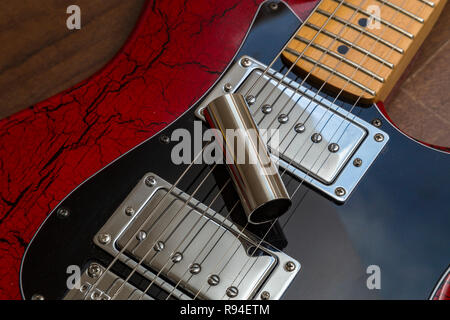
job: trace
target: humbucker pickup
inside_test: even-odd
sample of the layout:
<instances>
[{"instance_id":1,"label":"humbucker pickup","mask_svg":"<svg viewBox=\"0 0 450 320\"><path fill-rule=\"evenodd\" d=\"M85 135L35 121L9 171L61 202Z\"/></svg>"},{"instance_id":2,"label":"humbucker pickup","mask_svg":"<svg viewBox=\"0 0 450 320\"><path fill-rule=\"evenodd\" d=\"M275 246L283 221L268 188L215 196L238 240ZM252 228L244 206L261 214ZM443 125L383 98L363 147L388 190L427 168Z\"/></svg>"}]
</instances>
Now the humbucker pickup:
<instances>
[{"instance_id":1,"label":"humbucker pickup","mask_svg":"<svg viewBox=\"0 0 450 320\"><path fill-rule=\"evenodd\" d=\"M181 191L153 173L145 175L110 218L94 237L95 244L122 262L166 293L167 297L186 300L191 299L261 299L261 292L270 293L270 299L279 299L300 269L300 263L249 233L241 229L223 216ZM80 289L72 289L66 298L111 299L122 298L127 295L134 299L149 299L147 292L149 286L138 289L133 287L126 279L121 279L100 265L100 273L109 272L102 278L98 277L98 283L94 287L92 280ZM99 240L104 233L109 235L107 242ZM154 182L151 186L145 182L149 179ZM129 208L134 208L131 215Z\"/></svg>"},{"instance_id":2,"label":"humbucker pickup","mask_svg":"<svg viewBox=\"0 0 450 320\"><path fill-rule=\"evenodd\" d=\"M203 121L202 111L208 103L225 92L236 92L245 95L250 110L259 129L278 129L277 139L267 139L268 146L276 163L295 176L340 202L345 202L359 181L389 140L389 136L384 132L308 88L299 84L248 56L244 56L238 62L231 66L221 79L203 100L195 113Z\"/></svg>"}]
</instances>

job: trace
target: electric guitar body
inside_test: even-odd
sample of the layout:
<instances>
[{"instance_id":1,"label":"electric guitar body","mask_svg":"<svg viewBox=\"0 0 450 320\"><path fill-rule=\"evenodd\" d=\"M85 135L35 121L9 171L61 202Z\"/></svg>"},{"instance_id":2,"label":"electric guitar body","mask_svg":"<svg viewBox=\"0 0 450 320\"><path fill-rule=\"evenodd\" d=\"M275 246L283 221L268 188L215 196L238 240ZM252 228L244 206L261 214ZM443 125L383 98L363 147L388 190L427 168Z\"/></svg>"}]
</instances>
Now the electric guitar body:
<instances>
[{"instance_id":1,"label":"electric guitar body","mask_svg":"<svg viewBox=\"0 0 450 320\"><path fill-rule=\"evenodd\" d=\"M215 1L157 1L148 3L131 38L118 56L100 72L79 85L0 122L1 195L0 202L0 297L12 299L127 299L196 299L426 299L446 296L442 286L450 261L450 214L447 202L450 158L448 153L418 142L398 130L389 120L379 104L356 101L306 81L305 75L292 68L285 80L281 77L290 68L288 53L271 63L301 26L318 2L311 1L285 2ZM267 68L273 76L266 86L284 85L283 92L301 93L311 98L302 110L311 110L312 120L318 109L345 126L341 133L347 140L327 139L325 130L319 140L303 140L325 148L325 152L347 152L330 172L313 174L314 168L286 153L282 154L281 176L292 201L290 209L272 223L248 224L225 164L192 163L196 154L192 149L190 163L174 164L173 151L179 142L173 133L183 129L195 138L200 123L200 134L209 128L200 111L218 91L246 92ZM278 127L296 124L294 116L273 104L271 112ZM71 266L80 267L82 286L68 287ZM335 151L328 143L334 140L340 149ZM308 109L311 102L317 101L317 109ZM163 208L158 208L166 199L169 203ZM290 117L286 123L280 115Z\"/></svg>"}]
</instances>

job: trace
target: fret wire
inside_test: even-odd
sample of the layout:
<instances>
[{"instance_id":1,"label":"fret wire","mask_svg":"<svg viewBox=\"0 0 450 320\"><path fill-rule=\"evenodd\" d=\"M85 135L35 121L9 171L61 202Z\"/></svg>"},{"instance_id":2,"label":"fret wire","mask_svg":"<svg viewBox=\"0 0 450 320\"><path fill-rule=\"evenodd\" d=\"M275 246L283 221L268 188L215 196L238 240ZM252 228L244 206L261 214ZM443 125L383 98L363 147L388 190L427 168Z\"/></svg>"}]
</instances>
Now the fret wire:
<instances>
[{"instance_id":1,"label":"fret wire","mask_svg":"<svg viewBox=\"0 0 450 320\"><path fill-rule=\"evenodd\" d=\"M385 0L376 0L390 7L415 20L421 23L424 23L424 19L406 10L401 7L390 2Z\"/></svg>"},{"instance_id":2,"label":"fret wire","mask_svg":"<svg viewBox=\"0 0 450 320\"><path fill-rule=\"evenodd\" d=\"M301 58L313 64L318 66L323 69L333 74L335 74L341 78L351 83L366 92L374 96L377 95L375 91L352 79L338 71L328 66L321 63L320 62L305 55L304 54ZM298 56L298 55L295 50L294 50L290 48L286 48L286 51L294 55Z\"/></svg>"},{"instance_id":3,"label":"fret wire","mask_svg":"<svg viewBox=\"0 0 450 320\"><path fill-rule=\"evenodd\" d=\"M384 83L385 79L375 74L371 71L364 67L352 61L341 55L329 50L318 44L314 43L312 43L312 47L313 47L324 52L338 59L340 59L347 64L355 68L358 68L361 72L365 73L370 76L373 77L380 82ZM310 40L297 35L295 39L304 43L309 43Z\"/></svg>"},{"instance_id":4,"label":"fret wire","mask_svg":"<svg viewBox=\"0 0 450 320\"><path fill-rule=\"evenodd\" d=\"M435 5L436 4L428 0L418 0L425 4L433 8L434 8Z\"/></svg>"},{"instance_id":5,"label":"fret wire","mask_svg":"<svg viewBox=\"0 0 450 320\"><path fill-rule=\"evenodd\" d=\"M380 17L376 17L378 18L373 18L379 21L383 24L396 31L403 34L404 35L409 38L412 39L414 38L414 35L407 31L385 20ZM359 12L369 17L373 17L373 15L365 10L354 5L350 3L348 3L344 1L344 6L346 6L351 9ZM339 0L332 0L336 2Z\"/></svg>"},{"instance_id":6,"label":"fret wire","mask_svg":"<svg viewBox=\"0 0 450 320\"><path fill-rule=\"evenodd\" d=\"M350 41L340 37L338 39L337 35L325 29L320 32L331 38L335 38L340 42L352 47L354 49L362 53L367 55L373 59L385 65L391 69L393 69L395 65L391 63L367 50L366 49L355 44ZM319 32L319 28L315 25L307 21L306 26L314 30Z\"/></svg>"},{"instance_id":7,"label":"fret wire","mask_svg":"<svg viewBox=\"0 0 450 320\"><path fill-rule=\"evenodd\" d=\"M366 30L347 21L346 20L336 16L333 16L332 19L333 19L352 28L370 37L396 51L402 54L404 53L404 50L388 41L383 39L372 33L367 31ZM327 17L331 17L329 13L319 8L315 11Z\"/></svg>"}]
</instances>

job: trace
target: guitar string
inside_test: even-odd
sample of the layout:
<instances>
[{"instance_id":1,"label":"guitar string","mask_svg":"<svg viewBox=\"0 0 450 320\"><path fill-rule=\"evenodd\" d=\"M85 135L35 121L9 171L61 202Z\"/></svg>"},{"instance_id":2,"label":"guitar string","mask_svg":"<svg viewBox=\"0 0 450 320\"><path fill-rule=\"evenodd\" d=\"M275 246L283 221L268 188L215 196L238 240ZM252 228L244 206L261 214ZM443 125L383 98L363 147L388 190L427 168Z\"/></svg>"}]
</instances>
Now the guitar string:
<instances>
[{"instance_id":1,"label":"guitar string","mask_svg":"<svg viewBox=\"0 0 450 320\"><path fill-rule=\"evenodd\" d=\"M131 243L132 239L138 234L139 230L139 228L136 232L136 233L124 247L116 256L114 260L109 265L105 271L105 274L117 260L120 255L125 251L127 246ZM88 292L86 296L84 297L87 297L90 292L96 288L96 284L100 281L100 276ZM270 65L273 65L284 50L284 47L278 54L276 58L272 61ZM325 23L321 29L316 33L318 34L325 27ZM291 38L292 40L295 36L295 35L301 27L299 28L298 28L296 32ZM338 6L342 5L342 4L344 0L342 0ZM332 16L334 16L334 14L338 8L336 8L333 13ZM327 19L327 23L331 18L331 17ZM186 171L191 168L189 166L186 170ZM268 71L269 67L265 69ZM163 199L161 199L160 203L161 203ZM288 43L284 46L286 47ZM151 218L149 215L148 220L149 218ZM196 155L199 156L200 154ZM323 2L323 1L324 0L320 1Z\"/></svg>"},{"instance_id":2,"label":"guitar string","mask_svg":"<svg viewBox=\"0 0 450 320\"><path fill-rule=\"evenodd\" d=\"M246 273L241 279L241 281L237 284L237 288L240 285L247 275L248 273L253 267L256 262L256 259L254 259L253 263L248 269ZM398 15L400 11L396 10L395 9L394 14L390 20L393 20ZM355 103L350 110L347 115L350 113L353 108L357 105L358 101L362 96L362 94ZM285 223L282 227L283 230L292 216L290 215ZM389 59L394 49L390 49L387 59ZM268 235L268 231L262 239L258 245L261 245L263 239ZM299 189L304 180L301 183L294 192L294 195ZM403 37L400 36L395 43L396 45ZM234 282L239 277L239 273L235 279L230 286L233 286ZM324 161L321 166L322 167L330 155L329 154ZM338 141L341 139L346 129L345 129L339 138ZM409 21L407 30L413 21L409 20ZM388 28L385 28L381 36L382 37ZM250 261L251 257L247 259L246 265ZM382 65L380 64L378 69L378 73L380 70ZM367 55L363 57L364 61L368 57ZM406 0L404 0L401 6L402 8ZM376 42L373 43L371 50L372 50ZM419 11L422 12L423 4ZM371 82L376 78L372 77ZM241 271L245 269L245 264ZM272 228L275 223L275 221L271 227ZM361 65L365 62L363 62L359 65ZM224 294L222 298L226 295ZM312 177L311 179L310 181L312 181ZM348 128L348 123L347 126ZM319 157L320 159L320 154Z\"/></svg>"},{"instance_id":3,"label":"guitar string","mask_svg":"<svg viewBox=\"0 0 450 320\"><path fill-rule=\"evenodd\" d=\"M131 243L133 238L138 234L139 230L133 235L130 239L128 243L120 250L109 264L102 275L100 275L85 295L85 300L91 292L96 288L98 284L107 272L123 253L126 249L127 246ZM182 179L182 178L188 171L195 161L189 165L181 175L179 179L176 182L171 188L170 193ZM279 52L275 58L266 69L265 72L275 63L277 59L285 49L289 42L283 48L280 52ZM169 191L160 201L157 206L162 203L164 199L169 193ZM147 223L147 219L150 220L153 215L154 214L150 214L148 218L144 221L144 224ZM195 159L201 155L202 155L203 150L195 156ZM295 36L295 35L301 27L299 27L296 32L291 38L291 41ZM322 2L325 0L321 0L321 4ZM207 147L205 146L203 149ZM156 207L155 210L156 212Z\"/></svg>"},{"instance_id":4,"label":"guitar string","mask_svg":"<svg viewBox=\"0 0 450 320\"><path fill-rule=\"evenodd\" d=\"M353 15L352 14L352 18L351 16L349 20L351 20L353 17L355 13L356 15L356 10ZM323 165L325 162L323 163L322 163L321 167L317 170L320 171L320 169ZM361 6L365 1L364 1L359 5ZM290 144L289 144L287 148L285 149L289 148ZM320 157L315 161L317 162ZM311 100L312 102L315 98L314 96L313 100ZM348 24L347 22L346 26ZM337 99L336 97L335 101ZM300 147L299 151L301 149ZM299 185L298 189L300 187ZM230 260L232 258L231 256ZM342 60L341 58L341 60L340 63ZM320 119L319 122L320 124ZM325 125L324 128L326 125L325 123ZM307 152L309 151L308 149ZM322 150L322 152L321 155L323 152ZM339 32L339 34L340 34L340 33ZM358 39L357 38L357 40L358 40ZM336 67L337 67L337 66L336 65ZM355 72L356 74L356 71ZM327 78L327 80L328 80L328 79ZM345 88L345 87L344 86L344 88ZM319 89L319 91L320 91L320 90ZM316 93L316 95L317 95L317 94ZM344 131L345 133L345 130ZM295 158L295 157L294 156L294 158ZM289 163L289 165L290 165L290 164ZM285 171L286 171L286 170L285 169ZM283 173L284 175L284 172ZM269 228L269 230L270 230L270 229ZM173 265L172 264L172 266L173 266ZM169 268L169 270L170 270L170 269ZM185 273L186 273L186 272L185 271ZM173 290L172 291L173 293Z\"/></svg>"},{"instance_id":5,"label":"guitar string","mask_svg":"<svg viewBox=\"0 0 450 320\"><path fill-rule=\"evenodd\" d=\"M83 300L86 300L89 295L93 291L97 288L97 286L101 280L123 253L127 247L138 234L140 230L138 229L135 233L124 246L113 258L113 259L102 273L94 282L87 292ZM168 191L161 199L155 207L154 211L146 218L143 224L146 224L153 216L154 212L156 212L159 206L171 192L175 189L178 184L182 179L188 172L195 162L205 149L207 145L205 145L202 150L195 156L193 160L182 173Z\"/></svg>"},{"instance_id":6,"label":"guitar string","mask_svg":"<svg viewBox=\"0 0 450 320\"><path fill-rule=\"evenodd\" d=\"M164 268L164 267L163 266L163 268Z\"/></svg>"},{"instance_id":7,"label":"guitar string","mask_svg":"<svg viewBox=\"0 0 450 320\"><path fill-rule=\"evenodd\" d=\"M326 160L325 159L325 161L326 161Z\"/></svg>"},{"instance_id":8,"label":"guitar string","mask_svg":"<svg viewBox=\"0 0 450 320\"><path fill-rule=\"evenodd\" d=\"M338 34L338 36L340 35L342 30L348 25L348 23L344 25L341 30ZM354 15L358 12L356 10L352 15L349 20L353 19ZM286 148L286 150L287 150L292 142L292 140ZM281 145L284 140L288 135L286 135L283 139L283 141L279 144ZM359 5L361 5L367 0L365 0ZM314 101L315 99L315 97L312 97L314 98L310 101ZM299 148L300 151L303 146L303 145ZM307 154L309 150L307 150L306 152ZM166 262L166 264L163 268L168 264ZM168 271L170 271L171 268L170 267ZM171 267L172 267L175 265L173 264ZM320 120L317 122L320 123ZM330 47L332 44L331 42ZM289 81L292 82L292 81L293 80ZM306 143L306 142L307 141L303 142ZM320 58L319 61L320 63ZM306 80L307 76L305 79ZM269 93L268 96L270 95ZM284 173L283 171L283 173L282 176ZM319 91L320 93L320 90ZM294 105L295 107L295 104ZM314 113L314 110L313 111ZM270 128L270 125L269 126ZM291 162L292 164L292 161Z\"/></svg>"},{"instance_id":9,"label":"guitar string","mask_svg":"<svg viewBox=\"0 0 450 320\"><path fill-rule=\"evenodd\" d=\"M156 276L144 292L148 290L164 269L171 260L171 255L169 255L169 258L164 265L160 270ZM155 254L152 258L148 264L152 265L151 264L156 257L157 253L155 253ZM141 263L142 263L143 259L141 259L141 260L135 268L134 267L132 272L134 272L137 268ZM175 248L171 254L175 254L176 253L178 248L182 243L179 244L179 245L176 249ZM351 19L356 14L356 10L352 15ZM288 70L284 77L287 75L292 68ZM342 27L341 31L344 29L347 24ZM185 252L184 251L180 253L182 254ZM336 12L338 8L336 8L335 12ZM339 36L341 32L339 32L338 36ZM172 267L176 264L172 264ZM174 227L177 228L178 228L178 226ZM165 228L167 229L169 226ZM170 267L168 271L170 271ZM366 0L362 1L365 2ZM144 293L141 295L143 296ZM194 238L196 236L195 234ZM187 248L188 247L184 248L187 249ZM323 25L322 28L324 27Z\"/></svg>"}]
</instances>

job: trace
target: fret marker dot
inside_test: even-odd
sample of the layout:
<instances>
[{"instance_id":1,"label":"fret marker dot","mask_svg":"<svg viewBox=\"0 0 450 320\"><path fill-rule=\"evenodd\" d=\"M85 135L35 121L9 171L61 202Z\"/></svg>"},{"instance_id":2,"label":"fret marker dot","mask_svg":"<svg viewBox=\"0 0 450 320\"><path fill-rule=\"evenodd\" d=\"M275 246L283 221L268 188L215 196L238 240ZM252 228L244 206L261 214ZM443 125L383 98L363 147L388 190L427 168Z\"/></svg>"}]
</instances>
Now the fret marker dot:
<instances>
[{"instance_id":1,"label":"fret marker dot","mask_svg":"<svg viewBox=\"0 0 450 320\"><path fill-rule=\"evenodd\" d=\"M345 55L349 50L349 48L345 45L340 45L337 49L339 53Z\"/></svg>"},{"instance_id":2,"label":"fret marker dot","mask_svg":"<svg viewBox=\"0 0 450 320\"><path fill-rule=\"evenodd\" d=\"M367 18L362 18L358 20L358 24L362 27L367 27L368 23L368 22Z\"/></svg>"}]
</instances>

